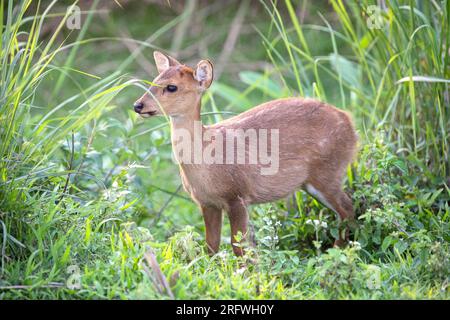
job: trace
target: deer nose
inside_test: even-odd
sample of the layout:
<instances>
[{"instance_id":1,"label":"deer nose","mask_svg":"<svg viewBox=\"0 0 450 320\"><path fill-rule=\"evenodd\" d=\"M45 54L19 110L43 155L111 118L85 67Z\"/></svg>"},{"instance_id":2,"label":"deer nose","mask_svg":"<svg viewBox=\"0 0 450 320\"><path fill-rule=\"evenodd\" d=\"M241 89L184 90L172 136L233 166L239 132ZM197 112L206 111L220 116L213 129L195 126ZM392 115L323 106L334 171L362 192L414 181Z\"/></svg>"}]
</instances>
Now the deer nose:
<instances>
[{"instance_id":1,"label":"deer nose","mask_svg":"<svg viewBox=\"0 0 450 320\"><path fill-rule=\"evenodd\" d=\"M138 113L140 113L142 110L144 106L145 105L141 102L138 102L134 104L134 111Z\"/></svg>"}]
</instances>

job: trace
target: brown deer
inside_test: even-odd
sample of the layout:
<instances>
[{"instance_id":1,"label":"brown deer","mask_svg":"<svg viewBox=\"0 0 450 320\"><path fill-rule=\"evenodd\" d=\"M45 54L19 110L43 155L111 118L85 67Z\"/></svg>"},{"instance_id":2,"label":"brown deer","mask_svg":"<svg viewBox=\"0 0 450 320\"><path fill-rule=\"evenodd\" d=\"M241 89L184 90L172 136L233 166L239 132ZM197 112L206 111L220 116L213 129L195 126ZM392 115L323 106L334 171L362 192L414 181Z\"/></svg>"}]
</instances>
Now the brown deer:
<instances>
[{"instance_id":1,"label":"brown deer","mask_svg":"<svg viewBox=\"0 0 450 320\"><path fill-rule=\"evenodd\" d=\"M213 64L207 60L201 60L194 69L182 64L168 55L155 51L154 56L159 75L155 78L151 87L134 105L134 111L143 117L166 115L170 120L173 150L177 159L184 188L201 209L205 224L207 245L210 253L217 253L220 244L223 209L229 215L233 250L236 255L242 255L244 251L242 243L247 235L248 218L247 205L271 202L288 196L297 190L303 189L335 213L342 220L353 221L354 215L351 199L342 191L342 180L347 167L354 158L358 138L348 114L330 105L313 99L295 98L278 99L262 104L236 116L209 126L202 126L200 113L202 95L210 86L213 80ZM276 154L278 162L275 169L268 173L262 170L267 169L267 161L235 161L235 154L245 148L244 156L251 158L251 151L265 149L260 143L256 147L249 142L254 135L245 133L250 130L272 130L272 145L264 147L268 153ZM214 150L210 155L215 159L220 159L220 146L227 150L226 162L185 161L198 153ZM243 133L244 144L228 146L238 135L228 135L227 131ZM348 239L348 228L336 240L335 245L343 245ZM195 148L186 148L186 142L193 143ZM228 151L232 152L232 158L228 158ZM201 139L194 138L200 132ZM181 136L176 132L184 132Z\"/></svg>"}]
</instances>

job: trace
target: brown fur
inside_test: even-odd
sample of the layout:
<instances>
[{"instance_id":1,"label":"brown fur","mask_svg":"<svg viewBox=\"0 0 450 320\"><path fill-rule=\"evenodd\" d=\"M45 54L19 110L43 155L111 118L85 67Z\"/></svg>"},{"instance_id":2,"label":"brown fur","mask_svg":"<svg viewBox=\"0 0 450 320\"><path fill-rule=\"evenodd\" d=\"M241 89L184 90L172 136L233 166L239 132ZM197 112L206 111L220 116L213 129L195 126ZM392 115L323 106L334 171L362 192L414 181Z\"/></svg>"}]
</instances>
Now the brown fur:
<instances>
[{"instance_id":1,"label":"brown fur","mask_svg":"<svg viewBox=\"0 0 450 320\"><path fill-rule=\"evenodd\" d=\"M324 203L336 212L342 220L354 218L351 200L342 190L342 180L347 167L352 160L356 149L357 137L351 120L348 114L330 105L313 99L289 98L275 100L262 104L236 116L210 126L202 126L203 133L210 130L223 132L227 129L279 129L279 171L274 175L260 175L260 164L180 164L180 172L184 187L201 209L204 217L206 230L206 240L211 253L217 252L220 242L220 235L222 220L222 210L227 211L230 219L233 243L238 232L247 233L248 216L247 205L275 201L309 185L310 190L319 191ZM202 94L212 82L212 65L206 61L200 61L197 71L180 64L174 59L169 57L167 68L161 67L162 73L153 81L162 87L152 87L150 91L158 101L159 105L147 93L137 101L145 105L140 113L166 114L170 116L172 130L182 128L193 132L194 121L200 121L200 103ZM203 84L195 78L200 66L210 73ZM178 91L174 93L165 92L163 88L169 84L178 85ZM242 255L243 251L239 246L232 246L236 255ZM164 61L161 53L155 53L155 61ZM172 140L173 148L177 148L177 142ZM336 244L342 244L343 238ZM204 143L203 148L208 144Z\"/></svg>"}]
</instances>

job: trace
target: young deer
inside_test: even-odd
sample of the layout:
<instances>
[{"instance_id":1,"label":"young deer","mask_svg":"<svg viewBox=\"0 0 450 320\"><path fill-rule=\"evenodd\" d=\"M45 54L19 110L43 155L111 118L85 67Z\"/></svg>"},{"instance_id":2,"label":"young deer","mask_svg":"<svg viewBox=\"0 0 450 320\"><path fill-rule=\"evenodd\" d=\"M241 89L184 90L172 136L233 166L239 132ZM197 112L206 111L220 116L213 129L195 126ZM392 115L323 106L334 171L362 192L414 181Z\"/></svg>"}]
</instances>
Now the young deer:
<instances>
[{"instance_id":1,"label":"young deer","mask_svg":"<svg viewBox=\"0 0 450 320\"><path fill-rule=\"evenodd\" d=\"M134 104L134 111L144 117L163 114L169 116L172 134L172 145L177 159L184 188L199 206L203 215L206 231L206 240L210 254L217 253L220 243L223 209L228 213L231 227L233 250L236 255L243 255L242 246L237 243L239 231L243 236L239 241L244 241L247 234L248 218L247 205L271 202L285 197L302 188L338 215L341 220L352 220L354 216L351 199L342 191L342 179L347 167L352 160L356 149L357 136L350 118L346 113L330 105L312 99L294 98L279 99L265 103L224 121L208 126L201 125L200 109L202 95L213 81L213 65L207 60L201 60L193 70L161 52L155 51L154 56L159 75L153 81L154 85ZM223 140L217 138L228 130L251 130L276 130L279 136L276 146L268 146L269 151L276 152L278 157L277 171L269 174L262 174L264 163L236 163L232 161L224 163L211 163L182 161L181 153L194 153L199 151L182 150L182 143L175 133L182 130L192 142L200 144L200 152L205 152L215 140L217 146L231 142L228 136ZM202 136L215 136L209 143L201 139L194 142L197 129ZM348 238L348 230L335 241L335 245L343 245ZM245 155L249 156L249 139L245 139ZM234 146L229 151L240 151ZM214 156L220 153L216 150Z\"/></svg>"}]
</instances>

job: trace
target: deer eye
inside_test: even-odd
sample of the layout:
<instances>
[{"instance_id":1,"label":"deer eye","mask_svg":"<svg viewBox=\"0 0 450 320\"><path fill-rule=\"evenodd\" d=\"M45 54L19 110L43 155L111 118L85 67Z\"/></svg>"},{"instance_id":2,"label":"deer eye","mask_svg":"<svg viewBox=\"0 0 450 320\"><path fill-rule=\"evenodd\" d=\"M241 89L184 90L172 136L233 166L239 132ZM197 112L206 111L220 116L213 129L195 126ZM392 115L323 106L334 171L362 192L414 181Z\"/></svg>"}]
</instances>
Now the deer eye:
<instances>
[{"instance_id":1,"label":"deer eye","mask_svg":"<svg viewBox=\"0 0 450 320\"><path fill-rule=\"evenodd\" d=\"M177 89L177 86L173 85L169 85L166 87L169 92L173 92L177 91L178 87Z\"/></svg>"}]
</instances>

